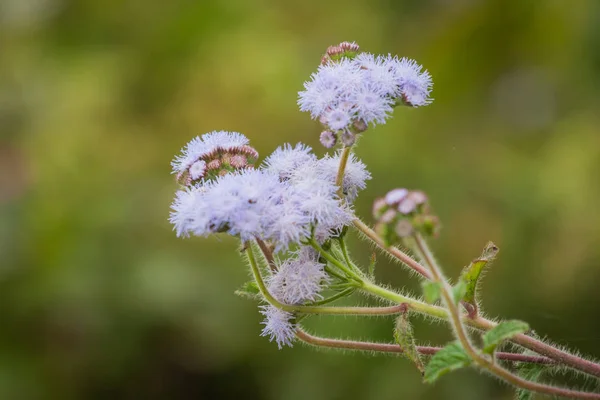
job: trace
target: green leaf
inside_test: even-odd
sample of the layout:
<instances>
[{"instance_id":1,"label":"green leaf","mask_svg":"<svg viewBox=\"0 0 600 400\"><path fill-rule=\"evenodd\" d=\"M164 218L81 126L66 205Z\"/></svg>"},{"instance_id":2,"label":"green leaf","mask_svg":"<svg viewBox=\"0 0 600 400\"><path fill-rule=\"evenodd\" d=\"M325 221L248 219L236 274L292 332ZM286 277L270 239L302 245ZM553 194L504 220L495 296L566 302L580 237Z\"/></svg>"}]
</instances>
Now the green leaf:
<instances>
[{"instance_id":1,"label":"green leaf","mask_svg":"<svg viewBox=\"0 0 600 400\"><path fill-rule=\"evenodd\" d=\"M455 303L455 304L459 304L465 295L467 290L467 285L464 281L460 280L452 289L453 295L453 299Z\"/></svg>"},{"instance_id":2,"label":"green leaf","mask_svg":"<svg viewBox=\"0 0 600 400\"><path fill-rule=\"evenodd\" d=\"M400 346L403 351L405 356L415 363L418 370L423 374L424 372L424 366L417 348L414 338L413 329L408 317L408 312L404 312L397 317L394 332L394 336L396 343Z\"/></svg>"},{"instance_id":3,"label":"green leaf","mask_svg":"<svg viewBox=\"0 0 600 400\"><path fill-rule=\"evenodd\" d=\"M458 342L452 342L444 347L433 356L425 368L424 380L428 383L432 383L438 379L441 376L451 371L465 367L471 363L471 359Z\"/></svg>"},{"instance_id":4,"label":"green leaf","mask_svg":"<svg viewBox=\"0 0 600 400\"><path fill-rule=\"evenodd\" d=\"M477 287L483 269L493 261L500 249L492 242L488 242L481 255L479 258L471 262L470 265L464 268L461 274L460 280L466 284L466 291L462 298L463 301L471 304L476 305Z\"/></svg>"},{"instance_id":5,"label":"green leaf","mask_svg":"<svg viewBox=\"0 0 600 400\"><path fill-rule=\"evenodd\" d=\"M535 382L539 382L542 375L547 369L545 365L530 363L521 363L518 368L517 374L521 377L526 380ZM523 389L518 389L516 393L516 400L532 400L534 397L534 393Z\"/></svg>"},{"instance_id":6,"label":"green leaf","mask_svg":"<svg viewBox=\"0 0 600 400\"><path fill-rule=\"evenodd\" d=\"M239 296L256 300L261 298L260 291L256 282L254 281L249 281L245 283L237 290L234 293Z\"/></svg>"},{"instance_id":7,"label":"green leaf","mask_svg":"<svg viewBox=\"0 0 600 400\"><path fill-rule=\"evenodd\" d=\"M529 325L524 322L515 320L501 322L494 328L483 335L483 350L485 353L492 354L498 345L503 341L523 332L529 331Z\"/></svg>"},{"instance_id":8,"label":"green leaf","mask_svg":"<svg viewBox=\"0 0 600 400\"><path fill-rule=\"evenodd\" d=\"M435 303L440 297L441 293L441 285L437 282L426 281L422 283L423 294L426 301L431 304Z\"/></svg>"}]
</instances>

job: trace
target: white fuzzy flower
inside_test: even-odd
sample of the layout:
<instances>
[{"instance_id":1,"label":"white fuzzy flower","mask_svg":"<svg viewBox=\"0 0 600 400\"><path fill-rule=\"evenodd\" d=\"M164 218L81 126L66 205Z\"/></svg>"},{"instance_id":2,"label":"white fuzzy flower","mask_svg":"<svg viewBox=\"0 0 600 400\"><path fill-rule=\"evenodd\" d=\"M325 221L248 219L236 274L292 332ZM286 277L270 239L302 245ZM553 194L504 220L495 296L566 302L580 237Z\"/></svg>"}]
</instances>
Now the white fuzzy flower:
<instances>
[{"instance_id":1,"label":"white fuzzy flower","mask_svg":"<svg viewBox=\"0 0 600 400\"><path fill-rule=\"evenodd\" d=\"M305 196L299 196L293 187L288 186L287 190L282 195L281 201L274 205L272 209L268 211L269 214L264 216L268 221L265 226L264 238L269 239L275 244L275 251L280 251L286 249L292 244L296 244L310 235L311 218L299 206Z\"/></svg>"},{"instance_id":2,"label":"white fuzzy flower","mask_svg":"<svg viewBox=\"0 0 600 400\"><path fill-rule=\"evenodd\" d=\"M348 201L353 202L356 198L359 191L365 189L367 180L371 179L371 175L367 170L366 166L352 154L351 154L347 162L342 187ZM322 176L330 181L335 182L339 168L341 152L337 152L334 156L327 155L318 161L319 166L318 169L321 172Z\"/></svg>"},{"instance_id":3,"label":"white fuzzy flower","mask_svg":"<svg viewBox=\"0 0 600 400\"><path fill-rule=\"evenodd\" d=\"M222 232L227 232L233 235L238 235L244 240L250 239L257 235L262 235L271 221L268 217L286 189L275 175L258 170L246 170L240 173L234 173L220 177L214 181L192 189L178 192L176 199L172 206L171 220L179 236L191 234L205 236L211 233Z\"/></svg>"},{"instance_id":4,"label":"white fuzzy flower","mask_svg":"<svg viewBox=\"0 0 600 400\"><path fill-rule=\"evenodd\" d=\"M320 66L316 73L311 74L311 80L304 85L305 89L299 93L298 103L301 111L309 111L313 119L318 119L324 125L333 131L341 131L354 124L379 124L385 123L400 98L406 104L416 107L431 103L429 96L432 84L431 77L427 71L422 71L422 67L413 60L389 56L376 56L366 53L360 53L353 59L346 58ZM325 142L326 146L330 144L330 140Z\"/></svg>"},{"instance_id":5,"label":"white fuzzy flower","mask_svg":"<svg viewBox=\"0 0 600 400\"><path fill-rule=\"evenodd\" d=\"M295 169L302 165L315 162L317 158L312 152L312 148L299 142L294 148L288 143L278 148L264 160L264 169L279 176L282 179L288 179Z\"/></svg>"},{"instance_id":6,"label":"white fuzzy flower","mask_svg":"<svg viewBox=\"0 0 600 400\"><path fill-rule=\"evenodd\" d=\"M387 56L375 56L369 53L360 53L353 61L360 66L365 82L369 85L373 86L386 95L392 98L397 96L399 92L396 79L397 59L389 55Z\"/></svg>"},{"instance_id":7,"label":"white fuzzy flower","mask_svg":"<svg viewBox=\"0 0 600 400\"><path fill-rule=\"evenodd\" d=\"M433 85L431 76L427 70L423 71L423 67L414 60L403 58L397 61L396 72L396 79L403 97L409 104L415 107L427 105L433 101L429 97L432 86Z\"/></svg>"},{"instance_id":8,"label":"white fuzzy flower","mask_svg":"<svg viewBox=\"0 0 600 400\"><path fill-rule=\"evenodd\" d=\"M342 130L346 128L351 124L354 113L347 105L348 104L345 104L329 109L322 114L320 120L323 124L335 131Z\"/></svg>"},{"instance_id":9,"label":"white fuzzy flower","mask_svg":"<svg viewBox=\"0 0 600 400\"><path fill-rule=\"evenodd\" d=\"M377 123L384 124L389 116L393 109L392 106L394 101L387 93L387 88L383 88L374 83L367 83L357 88L352 94L350 100L354 104L354 108L357 118L364 121L366 123Z\"/></svg>"},{"instance_id":10,"label":"white fuzzy flower","mask_svg":"<svg viewBox=\"0 0 600 400\"><path fill-rule=\"evenodd\" d=\"M261 314L265 315L265 320L261 323L265 325L260 336L269 336L269 340L277 343L279 349L282 349L286 345L292 347L295 338L296 326L290 321L294 318L292 314L279 309L271 305L266 306L261 306Z\"/></svg>"},{"instance_id":11,"label":"white fuzzy flower","mask_svg":"<svg viewBox=\"0 0 600 400\"><path fill-rule=\"evenodd\" d=\"M328 276L324 270L324 264L311 260L304 260L296 258L292 258L281 264L278 271L270 278L269 285L269 289L277 299L287 304L301 304L307 301L314 301L321 298L320 293L323 285L329 282Z\"/></svg>"},{"instance_id":12,"label":"white fuzzy flower","mask_svg":"<svg viewBox=\"0 0 600 400\"><path fill-rule=\"evenodd\" d=\"M296 170L289 180L290 184L298 190L302 195L302 200L297 207L305 214L309 216L313 227L316 227L315 232L315 237L319 242L323 242L333 234L340 231L343 227L351 224L353 219L353 213L349 206L340 200L337 193L337 187L335 184L335 178L324 173L319 162L304 165Z\"/></svg>"},{"instance_id":13,"label":"white fuzzy flower","mask_svg":"<svg viewBox=\"0 0 600 400\"><path fill-rule=\"evenodd\" d=\"M266 169L248 169L225 175L177 193L172 209L170 220L179 236L197 235L202 236L222 232L239 237L244 241L258 237L272 241L276 251L284 250L308 237L316 226L318 239L323 240L352 222L353 214L349 206L339 199L335 182L337 167L329 157L318 161L307 146L299 145L293 148L289 145L277 150L268 159ZM363 187L368 175L362 164L351 156L347 167L348 171L344 184L348 199L353 199L357 191Z\"/></svg>"},{"instance_id":14,"label":"white fuzzy flower","mask_svg":"<svg viewBox=\"0 0 600 400\"><path fill-rule=\"evenodd\" d=\"M313 119L319 118L326 110L336 108L345 100L348 95L361 81L361 72L359 67L350 60L344 59L338 62L321 65L316 72L311 75L312 80L304 84L305 90L300 92L298 102L301 111L306 111L311 113Z\"/></svg>"},{"instance_id":15,"label":"white fuzzy flower","mask_svg":"<svg viewBox=\"0 0 600 400\"><path fill-rule=\"evenodd\" d=\"M200 202L199 197L201 197L203 193L198 187L192 187L184 190L180 190L176 192L174 201L171 207L173 211L171 212L170 221L174 226L177 236L188 236L191 231L191 226L196 223L197 216L195 212L196 204Z\"/></svg>"}]
</instances>

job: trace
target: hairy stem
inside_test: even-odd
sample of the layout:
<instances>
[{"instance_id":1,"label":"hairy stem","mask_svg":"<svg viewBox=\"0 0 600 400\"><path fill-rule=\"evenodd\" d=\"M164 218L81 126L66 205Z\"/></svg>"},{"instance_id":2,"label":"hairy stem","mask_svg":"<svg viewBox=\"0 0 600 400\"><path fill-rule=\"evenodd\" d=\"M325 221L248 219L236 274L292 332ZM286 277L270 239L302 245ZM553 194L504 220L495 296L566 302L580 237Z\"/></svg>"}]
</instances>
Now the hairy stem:
<instances>
[{"instance_id":1,"label":"hairy stem","mask_svg":"<svg viewBox=\"0 0 600 400\"><path fill-rule=\"evenodd\" d=\"M351 152L352 147L344 147L340 157L340 161L337 174L335 183L338 188L338 195L340 199L343 199L343 180L347 163Z\"/></svg>"},{"instance_id":2,"label":"hairy stem","mask_svg":"<svg viewBox=\"0 0 600 400\"><path fill-rule=\"evenodd\" d=\"M327 304L339 299L347 296L353 293L356 289L355 287L349 287L329 297L322 300L317 301L310 303L311 307L313 305L315 306L320 305Z\"/></svg>"},{"instance_id":3,"label":"hairy stem","mask_svg":"<svg viewBox=\"0 0 600 400\"><path fill-rule=\"evenodd\" d=\"M372 351L390 353L402 353L404 352L398 344L366 342L361 341L347 340L319 337L310 334L297 326L296 336L301 340L307 343L318 346L343 349L363 351ZM517 353L503 352L496 352L496 358L507 361L554 365L555 361L546 357L527 355ZM423 355L432 355L441 350L441 347L426 346L417 346L417 351Z\"/></svg>"},{"instance_id":4,"label":"hairy stem","mask_svg":"<svg viewBox=\"0 0 600 400\"><path fill-rule=\"evenodd\" d=\"M459 341L465 351L476 365L491 372L494 375L520 388L531 391L550 395L584 399L600 399L600 394L576 391L552 386L526 380L495 363L490 359L481 354L479 350L472 344L462 320L460 311L456 303L453 298L451 287L443 276L442 272L421 236L418 233L415 237L416 244L430 270L433 280L441 285L441 293L447 308L451 323L456 337Z\"/></svg>"},{"instance_id":5,"label":"hairy stem","mask_svg":"<svg viewBox=\"0 0 600 400\"><path fill-rule=\"evenodd\" d=\"M590 361L566 352L525 334L519 334L510 339L510 341L546 357L553 359L559 363L594 376L600 377L600 365ZM414 299L377 285L366 280L361 287L361 290L368 293L398 304L405 303L413 310L427 316L442 320L448 319L448 314L445 308L428 304L418 300ZM475 319L466 319L462 322L473 328L485 331L492 329L498 324L481 316Z\"/></svg>"},{"instance_id":6,"label":"hairy stem","mask_svg":"<svg viewBox=\"0 0 600 400\"><path fill-rule=\"evenodd\" d=\"M350 265L346 265L341 262L332 255L327 251L323 249L315 239L312 238L308 240L308 244L312 246L316 250L328 261L335 266L345 273L351 278L361 283L362 278L356 273Z\"/></svg>"},{"instance_id":7,"label":"hairy stem","mask_svg":"<svg viewBox=\"0 0 600 400\"><path fill-rule=\"evenodd\" d=\"M427 279L431 279L431 275L429 271L408 255L396 247L392 246L387 246L383 240L377 235L377 233L370 228L363 222L356 217L353 221L355 228L364 234L369 239L380 248L392 255L410 268Z\"/></svg>"},{"instance_id":8,"label":"hairy stem","mask_svg":"<svg viewBox=\"0 0 600 400\"><path fill-rule=\"evenodd\" d=\"M277 270L277 266L271 248L261 239L257 237L255 239L257 244L261 250L272 272L276 272Z\"/></svg>"},{"instance_id":9,"label":"hairy stem","mask_svg":"<svg viewBox=\"0 0 600 400\"><path fill-rule=\"evenodd\" d=\"M572 368L600 378L600 364L582 358L559 349L525 334L517 334L511 341ZM362 290L397 303L406 303L416 311L434 317L444 319L448 318L446 310L440 307L434 306L409 298L366 281L363 281ZM398 248L391 246L386 246L385 242L370 228L357 217L353 222L356 229L384 251L396 258L416 272L428 279L433 278L427 269ZM350 154L350 148L344 148L335 183L339 186L339 193L343 193L342 184L348 158ZM481 316L464 322L472 327L484 330L490 330L498 324Z\"/></svg>"},{"instance_id":10,"label":"hairy stem","mask_svg":"<svg viewBox=\"0 0 600 400\"><path fill-rule=\"evenodd\" d=\"M593 376L600 377L600 364L595 363L552 346L544 342L524 334L519 334L512 338L511 341L540 354L553 359L560 363ZM392 247L386 247L376 233L360 220L356 219L353 224L367 237L381 248L411 267L414 270L431 280L430 273L424 274L420 272L424 267L419 264L399 249ZM363 290L395 302L400 302L405 301L405 296L400 296L394 292L372 284L363 286ZM432 316L440 318L447 318L445 310L439 307L431 306L421 302L416 301L409 305L416 311ZM474 319L463 321L468 325L472 327L484 330L490 330L498 324L481 316ZM433 311L430 307L434 307Z\"/></svg>"}]
</instances>

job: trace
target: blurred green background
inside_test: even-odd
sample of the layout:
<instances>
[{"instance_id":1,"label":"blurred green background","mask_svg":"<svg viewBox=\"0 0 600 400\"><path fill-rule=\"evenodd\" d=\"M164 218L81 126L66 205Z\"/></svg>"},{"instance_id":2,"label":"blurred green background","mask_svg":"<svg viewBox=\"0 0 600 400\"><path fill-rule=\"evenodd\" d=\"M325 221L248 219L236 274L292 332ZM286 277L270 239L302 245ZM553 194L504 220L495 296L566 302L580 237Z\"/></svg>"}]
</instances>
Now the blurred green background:
<instances>
[{"instance_id":1,"label":"blurred green background","mask_svg":"<svg viewBox=\"0 0 600 400\"><path fill-rule=\"evenodd\" d=\"M472 370L455 373L433 386L422 384L414 366L397 357L319 352L301 345L281 350L258 335L262 326L255 304L232 294L248 277L231 238L177 240L166 218L176 186L168 164L181 147L195 135L218 129L244 132L264 157L284 142L304 141L323 153L318 141L319 125L297 109L296 96L328 45L355 39L365 51L397 54L417 59L434 77L433 105L419 109L397 108L392 121L364 134L357 152L374 175L356 208L368 221L372 199L395 186L425 189L445 227L433 245L448 274L454 277L491 239L501 247L500 257L485 278L483 304L489 315L528 320L538 333L600 358L600 131L600 1L466 0L225 1L0 0L0 399L9 399L402 399L511 399L511 390ZM322 318L310 322L310 329L324 335L391 340L392 319ZM380 257L378 279L416 292L418 285L404 270ZM441 344L450 338L445 325L417 324L416 333L423 341ZM371 248L353 241L355 256L366 263Z\"/></svg>"}]
</instances>

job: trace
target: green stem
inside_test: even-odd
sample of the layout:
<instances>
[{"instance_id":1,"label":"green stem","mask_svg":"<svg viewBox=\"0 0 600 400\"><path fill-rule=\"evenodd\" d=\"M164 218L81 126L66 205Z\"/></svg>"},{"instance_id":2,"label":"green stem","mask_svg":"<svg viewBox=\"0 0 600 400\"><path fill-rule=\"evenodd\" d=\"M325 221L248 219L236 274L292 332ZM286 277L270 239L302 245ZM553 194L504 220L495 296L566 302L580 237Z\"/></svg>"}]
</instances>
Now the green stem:
<instances>
[{"instance_id":1,"label":"green stem","mask_svg":"<svg viewBox=\"0 0 600 400\"><path fill-rule=\"evenodd\" d=\"M434 282L438 282L441 287L442 296L446 305L455 336L461 344L463 348L473 361L477 365L509 383L526 390L550 395L584 399L600 399L600 394L596 394L587 392L582 392L551 386L526 380L516 375L485 357L480 352L472 343L461 318L461 314L456 302L454 301L451 288L442 273L441 269L437 264L426 243L418 233L415 237L416 244L430 270Z\"/></svg>"},{"instance_id":2,"label":"green stem","mask_svg":"<svg viewBox=\"0 0 600 400\"><path fill-rule=\"evenodd\" d=\"M344 147L340 157L340 161L337 174L335 183L338 188L338 195L340 199L343 199L343 180L347 164L351 151L351 147Z\"/></svg>"},{"instance_id":3,"label":"green stem","mask_svg":"<svg viewBox=\"0 0 600 400\"><path fill-rule=\"evenodd\" d=\"M361 274L362 271L352 262L349 256L349 255L346 243L344 237L340 237L338 240L342 254L347 266L354 270L357 274Z\"/></svg>"},{"instance_id":4,"label":"green stem","mask_svg":"<svg viewBox=\"0 0 600 400\"><path fill-rule=\"evenodd\" d=\"M525 334L518 334L509 341L511 341L537 353L553 359L562 364L596 377L600 377L600 364L585 359L557 348ZM374 243L389 254L398 259L407 265L412 269L425 277L431 280L431 275L424 267L397 248L393 247L387 247L378 235L359 219L355 219L354 222L355 227ZM448 318L445 309L433 306L433 310L429 309L427 304L414 300L413 303L409 303L414 309L424 314L440 318ZM406 300L399 300L397 293L372 285L363 286L363 290L394 302L401 302ZM465 323L472 327L483 330L489 330L495 327L498 323L482 317L476 317L478 318L466 320Z\"/></svg>"},{"instance_id":5,"label":"green stem","mask_svg":"<svg viewBox=\"0 0 600 400\"><path fill-rule=\"evenodd\" d=\"M327 304L339 299L347 296L353 293L356 289L355 287L349 287L329 297L319 301L316 301L309 304L312 306L314 306Z\"/></svg>"},{"instance_id":6,"label":"green stem","mask_svg":"<svg viewBox=\"0 0 600 400\"><path fill-rule=\"evenodd\" d=\"M346 280L347 282L347 278L341 275L336 272L330 267L327 265L325 265L324 269L328 274L345 282Z\"/></svg>"},{"instance_id":7,"label":"green stem","mask_svg":"<svg viewBox=\"0 0 600 400\"><path fill-rule=\"evenodd\" d=\"M318 242L314 238L308 239L308 244L309 244L322 255L325 259L345 273L350 277L360 282L364 279L359 276L356 272L351 269L351 267L345 265L320 246Z\"/></svg>"}]
</instances>

